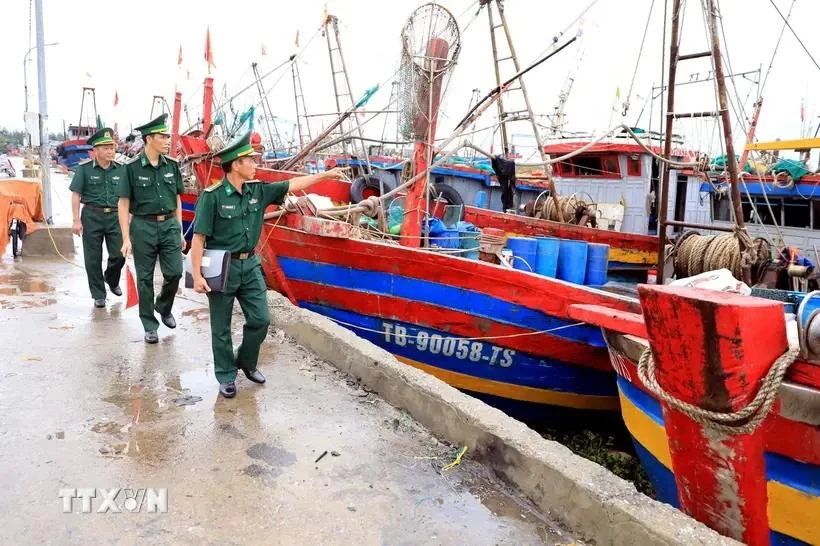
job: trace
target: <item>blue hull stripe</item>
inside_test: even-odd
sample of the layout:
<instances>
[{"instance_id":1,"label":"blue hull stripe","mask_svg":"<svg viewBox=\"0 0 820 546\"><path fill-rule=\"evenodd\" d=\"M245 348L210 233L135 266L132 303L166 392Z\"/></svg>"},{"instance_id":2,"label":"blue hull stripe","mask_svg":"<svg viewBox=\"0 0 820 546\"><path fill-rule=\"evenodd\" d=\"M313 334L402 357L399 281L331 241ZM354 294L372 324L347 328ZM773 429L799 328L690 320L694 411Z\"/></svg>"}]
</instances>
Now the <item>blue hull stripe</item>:
<instances>
[{"instance_id":1,"label":"blue hull stripe","mask_svg":"<svg viewBox=\"0 0 820 546\"><path fill-rule=\"evenodd\" d=\"M568 365L549 359L543 359L521 352L503 349L487 341L462 343L460 351L458 341L435 344L429 340L422 344L420 339L414 339L421 331L431 336L435 334L442 337L457 337L443 331L429 328L419 328L409 323L391 320L385 321L381 319L322 305L300 302L301 306L328 317L357 326L348 328L359 336L396 355L443 369L485 379L518 385L579 394L609 396L617 396L612 374L597 370ZM393 325L391 331L395 331L395 324L406 328L406 343L399 345L393 335L388 343L384 332L384 322ZM361 328L378 331L371 332Z\"/></svg>"},{"instance_id":2,"label":"blue hull stripe","mask_svg":"<svg viewBox=\"0 0 820 546\"><path fill-rule=\"evenodd\" d=\"M302 281L307 281L369 294L377 294L402 298L465 312L465 318L474 321L481 318L537 331L574 324L537 311L490 296L469 290L443 284L387 273L362 270L329 264L313 262L283 256L279 256L280 265L287 277ZM558 330L552 335L602 348L606 347L600 329L585 325L580 325Z\"/></svg>"},{"instance_id":3,"label":"blue hull stripe","mask_svg":"<svg viewBox=\"0 0 820 546\"><path fill-rule=\"evenodd\" d=\"M767 481L776 481L812 496L820 496L820 467L791 459L775 453L765 452L766 475ZM622 377L618 376L617 383L625 397L629 399L634 405L660 425L664 426L663 414L660 403L633 385Z\"/></svg>"}]
</instances>

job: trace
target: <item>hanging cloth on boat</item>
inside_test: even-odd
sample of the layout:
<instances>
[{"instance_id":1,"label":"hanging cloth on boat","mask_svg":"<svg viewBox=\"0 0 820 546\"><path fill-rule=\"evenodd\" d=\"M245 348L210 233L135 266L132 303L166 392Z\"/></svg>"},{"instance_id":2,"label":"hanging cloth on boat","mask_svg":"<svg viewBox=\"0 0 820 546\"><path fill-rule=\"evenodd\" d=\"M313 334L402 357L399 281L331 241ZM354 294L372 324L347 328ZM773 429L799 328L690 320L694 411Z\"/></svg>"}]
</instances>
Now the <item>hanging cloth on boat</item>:
<instances>
[{"instance_id":1,"label":"hanging cloth on boat","mask_svg":"<svg viewBox=\"0 0 820 546\"><path fill-rule=\"evenodd\" d=\"M492 167L495 172L498 181L501 186L502 190L501 198L503 210L508 210L514 208L515 171L515 162L511 160L506 159L499 155L493 157L491 161Z\"/></svg>"}]
</instances>

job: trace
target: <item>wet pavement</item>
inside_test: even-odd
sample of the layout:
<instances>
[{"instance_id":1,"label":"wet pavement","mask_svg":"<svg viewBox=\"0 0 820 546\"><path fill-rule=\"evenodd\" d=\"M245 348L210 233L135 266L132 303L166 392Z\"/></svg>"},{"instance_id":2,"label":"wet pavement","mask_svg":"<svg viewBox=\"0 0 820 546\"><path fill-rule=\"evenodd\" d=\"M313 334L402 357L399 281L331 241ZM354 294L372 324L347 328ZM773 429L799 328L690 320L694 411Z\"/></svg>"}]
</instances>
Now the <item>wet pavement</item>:
<instances>
[{"instance_id":1,"label":"wet pavement","mask_svg":"<svg viewBox=\"0 0 820 546\"><path fill-rule=\"evenodd\" d=\"M178 329L161 328L159 345L145 346L136 308L124 309L124 297L110 296L106 309L93 309L78 255L75 262L26 258L14 262L7 254L0 262L0 489L0 544L47 543L93 543L304 544L571 544L574 540L467 455L460 466L443 470L455 457L459 447L443 445L407 416L272 329L259 362L269 382L259 387L240 377L236 399L221 399L212 372L207 308L201 297L186 289L175 305ZM68 499L75 488L98 488L87 514L81 498ZM167 489L167 507L143 501L150 496L141 488ZM234 322L234 343L241 335L241 319ZM112 494L111 487L131 490Z\"/></svg>"}]
</instances>

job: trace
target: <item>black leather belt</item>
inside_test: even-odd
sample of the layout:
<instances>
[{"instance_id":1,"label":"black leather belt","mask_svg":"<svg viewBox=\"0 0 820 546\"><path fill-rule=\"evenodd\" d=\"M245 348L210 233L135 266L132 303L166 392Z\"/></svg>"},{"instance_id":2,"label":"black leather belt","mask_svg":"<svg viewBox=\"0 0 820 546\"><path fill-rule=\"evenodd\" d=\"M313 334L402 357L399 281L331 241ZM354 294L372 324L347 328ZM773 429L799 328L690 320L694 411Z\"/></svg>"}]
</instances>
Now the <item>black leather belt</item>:
<instances>
[{"instance_id":1,"label":"black leather belt","mask_svg":"<svg viewBox=\"0 0 820 546\"><path fill-rule=\"evenodd\" d=\"M105 213L109 213L116 212L118 211L117 207L99 207L95 205L88 204L84 204L85 209L86 208L90 208L90 209Z\"/></svg>"},{"instance_id":2,"label":"black leather belt","mask_svg":"<svg viewBox=\"0 0 820 546\"><path fill-rule=\"evenodd\" d=\"M232 259L243 260L249 259L255 255L255 251L251 251L249 252L237 252L231 253L231 257Z\"/></svg>"},{"instance_id":3,"label":"black leather belt","mask_svg":"<svg viewBox=\"0 0 820 546\"><path fill-rule=\"evenodd\" d=\"M161 214L157 214L139 215L139 217L144 219L158 221L156 222L161 222L167 220L176 216L175 210L169 213Z\"/></svg>"}]
</instances>

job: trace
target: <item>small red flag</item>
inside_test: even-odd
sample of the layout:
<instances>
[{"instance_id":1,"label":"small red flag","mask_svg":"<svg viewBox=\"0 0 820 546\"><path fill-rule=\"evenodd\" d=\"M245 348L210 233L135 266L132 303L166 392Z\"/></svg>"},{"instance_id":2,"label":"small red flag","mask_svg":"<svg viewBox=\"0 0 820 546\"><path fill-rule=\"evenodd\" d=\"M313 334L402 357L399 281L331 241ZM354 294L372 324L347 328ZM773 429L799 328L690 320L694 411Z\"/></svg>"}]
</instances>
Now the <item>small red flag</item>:
<instances>
[{"instance_id":1,"label":"small red flag","mask_svg":"<svg viewBox=\"0 0 820 546\"><path fill-rule=\"evenodd\" d=\"M125 308L128 309L138 304L139 300L135 279L130 266L126 265L125 267L126 271L126 304Z\"/></svg>"},{"instance_id":2,"label":"small red flag","mask_svg":"<svg viewBox=\"0 0 820 546\"><path fill-rule=\"evenodd\" d=\"M183 61L182 52L182 48L180 43L178 54L178 65L181 65Z\"/></svg>"},{"instance_id":3,"label":"small red flag","mask_svg":"<svg viewBox=\"0 0 820 546\"><path fill-rule=\"evenodd\" d=\"M210 70L212 66L216 67L215 66L211 44L211 40L209 28L208 26L206 33L205 58L208 64L208 72L210 75Z\"/></svg>"},{"instance_id":4,"label":"small red flag","mask_svg":"<svg viewBox=\"0 0 820 546\"><path fill-rule=\"evenodd\" d=\"M113 104L115 108L118 104L119 100L118 95L118 93L115 89L114 103Z\"/></svg>"}]
</instances>

